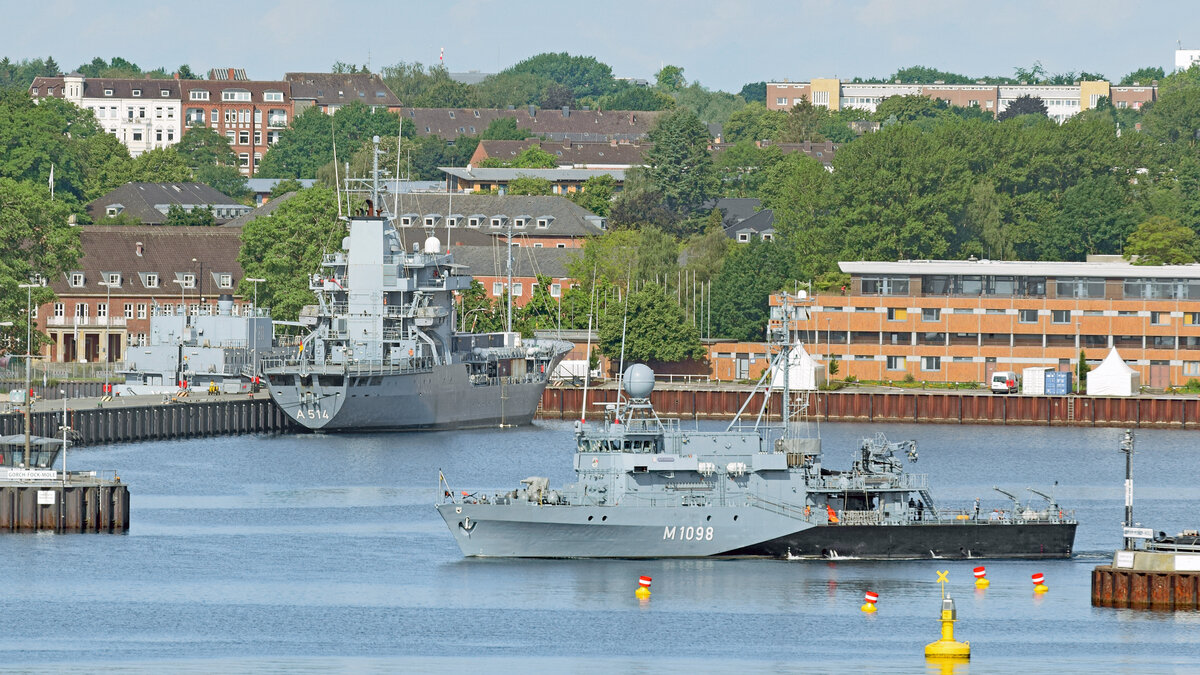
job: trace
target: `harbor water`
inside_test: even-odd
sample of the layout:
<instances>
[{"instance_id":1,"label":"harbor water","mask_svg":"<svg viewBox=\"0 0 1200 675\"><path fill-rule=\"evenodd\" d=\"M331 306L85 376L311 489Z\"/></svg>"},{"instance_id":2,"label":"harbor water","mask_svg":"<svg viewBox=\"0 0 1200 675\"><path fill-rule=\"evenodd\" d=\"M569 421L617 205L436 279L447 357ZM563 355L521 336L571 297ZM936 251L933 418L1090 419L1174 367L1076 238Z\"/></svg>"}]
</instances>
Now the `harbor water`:
<instances>
[{"instance_id":1,"label":"harbor water","mask_svg":"<svg viewBox=\"0 0 1200 675\"><path fill-rule=\"evenodd\" d=\"M760 668L786 672L942 672L924 661L923 646L939 637L937 570L949 570L948 590L957 601L956 638L972 642L972 660L952 672L1194 672L1200 641L1200 614L1091 608L1088 574L1120 544L1124 469L1119 429L822 424L826 466L847 468L861 438L884 430L891 440L917 438L921 460L911 471L927 472L940 507L968 507L978 496L983 514L1012 506L993 486L1036 499L1025 487L1049 491L1080 520L1074 560L985 562L990 589L973 589L974 561L562 560L465 560L434 509L440 468L455 491L508 490L530 475L548 476L554 486L573 479L571 423L541 422L523 429L403 434L248 436L90 447L70 452L70 468L117 469L131 488L131 526L128 535L0 535L0 616L0 669L58 672L524 671L686 673ZM1200 455L1194 431L1145 430L1137 432L1135 520L1168 533L1200 526ZM653 577L652 598L642 604L633 596L640 574ZM876 615L858 610L868 589L880 594ZM1029 576L1043 572L1049 592L1036 597Z\"/></svg>"}]
</instances>

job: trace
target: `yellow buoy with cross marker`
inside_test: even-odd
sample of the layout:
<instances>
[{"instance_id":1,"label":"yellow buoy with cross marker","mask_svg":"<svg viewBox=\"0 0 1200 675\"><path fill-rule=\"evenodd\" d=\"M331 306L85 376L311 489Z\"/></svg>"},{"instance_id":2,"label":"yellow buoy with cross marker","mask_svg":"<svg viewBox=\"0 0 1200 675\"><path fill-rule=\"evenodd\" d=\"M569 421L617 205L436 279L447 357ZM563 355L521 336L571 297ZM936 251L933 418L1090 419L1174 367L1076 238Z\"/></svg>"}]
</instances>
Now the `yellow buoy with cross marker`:
<instances>
[{"instance_id":1,"label":"yellow buoy with cross marker","mask_svg":"<svg viewBox=\"0 0 1200 675\"><path fill-rule=\"evenodd\" d=\"M940 616L941 628L941 638L925 647L925 654L926 658L947 659L970 659L970 649L969 642L959 642L954 639L953 625L957 619L955 606L953 600L945 591L945 585L948 581L948 570L944 571L938 571L938 582L941 586L942 604Z\"/></svg>"}]
</instances>

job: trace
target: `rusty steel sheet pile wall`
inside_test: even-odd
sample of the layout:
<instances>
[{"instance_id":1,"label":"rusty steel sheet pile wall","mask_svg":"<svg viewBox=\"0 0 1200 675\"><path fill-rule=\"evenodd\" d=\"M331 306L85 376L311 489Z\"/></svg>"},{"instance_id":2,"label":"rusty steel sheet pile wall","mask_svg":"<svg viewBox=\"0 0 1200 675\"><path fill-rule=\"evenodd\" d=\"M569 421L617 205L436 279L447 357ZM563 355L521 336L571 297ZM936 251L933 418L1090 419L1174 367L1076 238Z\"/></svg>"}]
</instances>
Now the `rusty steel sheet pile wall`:
<instances>
[{"instance_id":1,"label":"rusty steel sheet pile wall","mask_svg":"<svg viewBox=\"0 0 1200 675\"><path fill-rule=\"evenodd\" d=\"M130 496L128 487L122 483L86 484L16 484L8 482L0 485L0 533L47 531L77 533L121 533L128 531ZM39 503L38 492L54 492L54 503Z\"/></svg>"},{"instance_id":2,"label":"rusty steel sheet pile wall","mask_svg":"<svg viewBox=\"0 0 1200 675\"><path fill-rule=\"evenodd\" d=\"M1140 571L1121 569L1106 565L1094 568L1091 581L1092 605L1102 607L1166 610L1200 609L1200 573L1165 571Z\"/></svg>"},{"instance_id":3,"label":"rusty steel sheet pile wall","mask_svg":"<svg viewBox=\"0 0 1200 675\"><path fill-rule=\"evenodd\" d=\"M911 392L823 391L809 394L810 415L829 421L925 422L963 424L1200 428L1200 397L1174 397L999 396L966 392ZM746 387L655 390L650 398L659 415L698 419L730 419L741 408L750 390ZM541 418L572 419L579 416L584 390L573 388L546 388L538 414ZM615 402L616 391L613 387L588 390L588 417L601 416L605 403ZM769 411L775 420L779 417L780 394L772 394ZM746 410L757 412L762 404L762 394L756 394Z\"/></svg>"}]
</instances>

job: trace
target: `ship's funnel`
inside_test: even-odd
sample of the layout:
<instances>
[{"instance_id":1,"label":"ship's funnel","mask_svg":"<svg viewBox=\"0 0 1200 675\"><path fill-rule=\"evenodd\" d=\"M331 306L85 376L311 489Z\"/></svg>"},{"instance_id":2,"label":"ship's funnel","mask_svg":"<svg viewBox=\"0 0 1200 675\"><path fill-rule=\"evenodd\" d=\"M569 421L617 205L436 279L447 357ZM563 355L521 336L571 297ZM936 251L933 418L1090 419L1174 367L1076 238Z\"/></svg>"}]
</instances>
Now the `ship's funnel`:
<instances>
[{"instance_id":1,"label":"ship's funnel","mask_svg":"<svg viewBox=\"0 0 1200 675\"><path fill-rule=\"evenodd\" d=\"M234 302L232 295L226 294L220 294L218 301L218 314L222 316L231 316Z\"/></svg>"},{"instance_id":2,"label":"ship's funnel","mask_svg":"<svg viewBox=\"0 0 1200 675\"><path fill-rule=\"evenodd\" d=\"M627 368L623 377L623 386L626 393L633 399L644 399L649 397L654 387L654 371L644 364L635 364Z\"/></svg>"}]
</instances>

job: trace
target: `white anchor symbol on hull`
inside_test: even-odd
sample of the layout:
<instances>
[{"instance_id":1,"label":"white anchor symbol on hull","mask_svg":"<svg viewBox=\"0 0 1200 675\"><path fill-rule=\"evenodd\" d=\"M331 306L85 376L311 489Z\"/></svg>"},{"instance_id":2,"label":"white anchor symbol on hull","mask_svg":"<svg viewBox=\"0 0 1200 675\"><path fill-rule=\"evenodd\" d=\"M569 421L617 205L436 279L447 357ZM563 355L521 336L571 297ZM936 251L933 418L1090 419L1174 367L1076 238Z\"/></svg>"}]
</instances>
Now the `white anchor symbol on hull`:
<instances>
[{"instance_id":1,"label":"white anchor symbol on hull","mask_svg":"<svg viewBox=\"0 0 1200 675\"><path fill-rule=\"evenodd\" d=\"M461 530L469 537L476 526L476 523L472 523L468 515L459 525Z\"/></svg>"}]
</instances>

